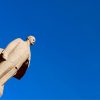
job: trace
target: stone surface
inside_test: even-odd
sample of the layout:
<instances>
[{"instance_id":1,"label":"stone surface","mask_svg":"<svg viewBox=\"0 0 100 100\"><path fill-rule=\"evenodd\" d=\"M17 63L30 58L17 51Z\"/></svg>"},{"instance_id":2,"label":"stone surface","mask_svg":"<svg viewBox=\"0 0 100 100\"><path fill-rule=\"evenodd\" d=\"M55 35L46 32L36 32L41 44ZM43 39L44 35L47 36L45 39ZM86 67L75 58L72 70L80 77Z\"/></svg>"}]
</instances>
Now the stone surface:
<instances>
[{"instance_id":1,"label":"stone surface","mask_svg":"<svg viewBox=\"0 0 100 100\"><path fill-rule=\"evenodd\" d=\"M29 36L26 41L25 41L20 38L18 38L14 40L10 43L8 45L5 49L0 49L0 95L4 94L3 93L3 87L7 80L11 78L12 77L14 77L18 79L21 79L22 77L25 73L29 65L31 53L30 49L30 45L34 44L35 42L35 37L31 36Z\"/></svg>"}]
</instances>

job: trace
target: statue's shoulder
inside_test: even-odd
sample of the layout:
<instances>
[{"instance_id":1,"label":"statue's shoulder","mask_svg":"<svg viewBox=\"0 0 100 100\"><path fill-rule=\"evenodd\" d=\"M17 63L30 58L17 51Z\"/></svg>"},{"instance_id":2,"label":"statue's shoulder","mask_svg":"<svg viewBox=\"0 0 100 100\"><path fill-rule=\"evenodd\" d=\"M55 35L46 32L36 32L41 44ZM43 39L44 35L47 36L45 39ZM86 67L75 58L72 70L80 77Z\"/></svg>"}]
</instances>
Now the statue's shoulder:
<instances>
[{"instance_id":1,"label":"statue's shoulder","mask_svg":"<svg viewBox=\"0 0 100 100\"><path fill-rule=\"evenodd\" d=\"M20 38L17 38L17 40L24 41Z\"/></svg>"},{"instance_id":2,"label":"statue's shoulder","mask_svg":"<svg viewBox=\"0 0 100 100\"><path fill-rule=\"evenodd\" d=\"M22 42L25 40L20 39L22 38L18 38L14 40Z\"/></svg>"}]
</instances>

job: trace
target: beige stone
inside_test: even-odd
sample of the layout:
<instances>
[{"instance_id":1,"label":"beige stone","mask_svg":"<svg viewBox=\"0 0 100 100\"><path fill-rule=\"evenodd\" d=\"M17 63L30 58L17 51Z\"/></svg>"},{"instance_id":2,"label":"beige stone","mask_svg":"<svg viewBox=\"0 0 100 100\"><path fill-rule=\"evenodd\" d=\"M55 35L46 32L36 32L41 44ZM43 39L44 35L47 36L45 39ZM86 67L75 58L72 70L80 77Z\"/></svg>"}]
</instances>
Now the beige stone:
<instances>
[{"instance_id":1,"label":"beige stone","mask_svg":"<svg viewBox=\"0 0 100 100\"><path fill-rule=\"evenodd\" d=\"M26 71L29 66L30 60L31 55L30 46L31 45L35 43L35 37L31 36L29 36L26 41L25 41L20 38L18 38L14 40L10 43L8 45L5 49L0 49L0 95L4 94L3 93L4 84L12 77L14 77L18 79L21 79L23 75L24 75Z\"/></svg>"}]
</instances>

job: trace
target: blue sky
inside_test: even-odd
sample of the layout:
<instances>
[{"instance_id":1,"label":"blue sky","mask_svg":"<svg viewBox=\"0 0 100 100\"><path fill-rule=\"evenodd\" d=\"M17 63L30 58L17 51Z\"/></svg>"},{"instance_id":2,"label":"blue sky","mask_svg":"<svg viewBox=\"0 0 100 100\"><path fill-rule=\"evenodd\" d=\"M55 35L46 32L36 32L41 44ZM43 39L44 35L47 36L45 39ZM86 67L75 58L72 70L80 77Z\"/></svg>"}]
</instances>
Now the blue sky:
<instances>
[{"instance_id":1,"label":"blue sky","mask_svg":"<svg viewBox=\"0 0 100 100\"><path fill-rule=\"evenodd\" d=\"M7 44L15 38L19 37L25 40L27 36L31 34L35 36L37 41L35 45L31 47L32 56L31 63L30 67L25 75L20 81L13 78L8 81L5 86L4 95L0 98L3 100L9 100L24 99L28 100L37 99L90 99L100 99L100 1L98 0L1 0L0 3L0 47L5 48Z\"/></svg>"}]
</instances>

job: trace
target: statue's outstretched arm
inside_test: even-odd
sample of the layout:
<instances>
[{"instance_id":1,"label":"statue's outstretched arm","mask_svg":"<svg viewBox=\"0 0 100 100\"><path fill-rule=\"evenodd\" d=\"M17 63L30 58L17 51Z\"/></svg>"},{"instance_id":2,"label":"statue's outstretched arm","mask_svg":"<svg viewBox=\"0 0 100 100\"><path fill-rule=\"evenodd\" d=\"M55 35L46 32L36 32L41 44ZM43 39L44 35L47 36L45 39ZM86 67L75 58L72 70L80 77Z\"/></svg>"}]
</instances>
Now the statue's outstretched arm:
<instances>
[{"instance_id":1,"label":"statue's outstretched arm","mask_svg":"<svg viewBox=\"0 0 100 100\"><path fill-rule=\"evenodd\" d=\"M3 53L3 57L6 61L9 54L10 54L17 45L18 44L22 41L20 40L22 39L18 38L14 40L10 43L9 42L8 46L3 50L2 55Z\"/></svg>"}]
</instances>

